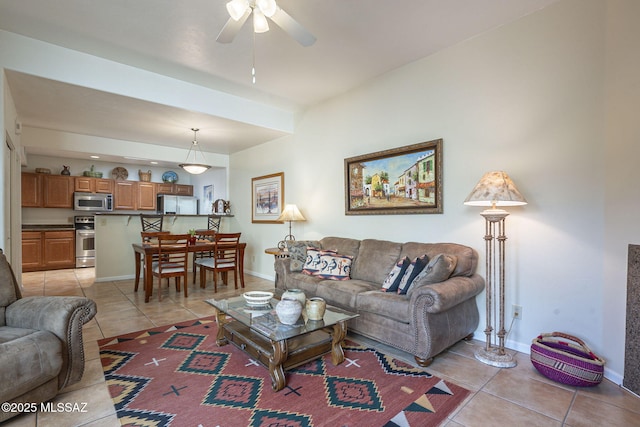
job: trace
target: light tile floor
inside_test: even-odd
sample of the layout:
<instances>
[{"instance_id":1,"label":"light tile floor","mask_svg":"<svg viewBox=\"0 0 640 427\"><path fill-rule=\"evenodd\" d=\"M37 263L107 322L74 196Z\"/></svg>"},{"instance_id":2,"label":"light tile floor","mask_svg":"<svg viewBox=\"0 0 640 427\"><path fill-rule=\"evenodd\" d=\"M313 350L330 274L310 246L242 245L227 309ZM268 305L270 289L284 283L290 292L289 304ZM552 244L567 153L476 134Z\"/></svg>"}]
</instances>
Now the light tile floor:
<instances>
[{"instance_id":1,"label":"light tile floor","mask_svg":"<svg viewBox=\"0 0 640 427\"><path fill-rule=\"evenodd\" d=\"M511 369L499 369L482 364L474 359L473 350L481 341L461 342L436 358L428 370L438 376L458 384L472 391L469 397L444 423L447 427L464 426L562 426L581 427L604 426L619 427L640 426L640 399L616 385L606 380L596 388L578 389L555 383L538 374L531 364L526 354L517 353L518 366ZM100 363L96 340L142 329L213 315L212 309L204 300L215 296L210 285L205 291L190 284L188 299L176 293L174 287L164 288L163 301L158 303L157 296L145 305L143 292L134 293L132 280L94 283L94 272L92 268L23 273L24 295L84 295L95 300L98 307L97 316L83 328L87 361L82 382L65 389L53 402L74 403L87 402L87 413L42 413L21 415L6 422L6 426L50 427L55 426L119 426L113 405L108 393ZM273 282L246 275L247 289L271 288ZM387 348L380 349L413 363L412 356ZM234 290L219 285L217 296L222 297Z\"/></svg>"}]
</instances>

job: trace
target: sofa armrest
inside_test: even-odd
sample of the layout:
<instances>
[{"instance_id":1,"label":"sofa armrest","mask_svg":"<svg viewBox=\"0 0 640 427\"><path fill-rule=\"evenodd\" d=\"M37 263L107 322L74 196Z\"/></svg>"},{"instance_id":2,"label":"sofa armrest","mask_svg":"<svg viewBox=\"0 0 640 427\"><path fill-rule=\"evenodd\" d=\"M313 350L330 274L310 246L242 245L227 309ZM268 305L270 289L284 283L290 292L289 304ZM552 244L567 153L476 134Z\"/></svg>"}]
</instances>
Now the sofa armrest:
<instances>
[{"instance_id":1,"label":"sofa armrest","mask_svg":"<svg viewBox=\"0 0 640 427\"><path fill-rule=\"evenodd\" d=\"M291 273L290 268L290 258L286 257L275 258L275 262L274 266L276 278L275 283L275 289L286 289L287 276Z\"/></svg>"},{"instance_id":2,"label":"sofa armrest","mask_svg":"<svg viewBox=\"0 0 640 427\"><path fill-rule=\"evenodd\" d=\"M82 326L94 317L96 313L96 305L94 301L85 297L41 296L20 298L6 308L5 318L7 326L29 329L48 331L57 336L63 342L63 364L58 383L59 390L81 380L84 369L84 351L82 337Z\"/></svg>"},{"instance_id":3,"label":"sofa armrest","mask_svg":"<svg viewBox=\"0 0 640 427\"><path fill-rule=\"evenodd\" d=\"M426 284L410 289L411 309L416 310L418 304L425 305L427 313L439 313L444 312L466 300L472 298L481 293L485 286L484 279L480 276L475 274L470 277L462 276L452 277L443 282L432 284Z\"/></svg>"}]
</instances>

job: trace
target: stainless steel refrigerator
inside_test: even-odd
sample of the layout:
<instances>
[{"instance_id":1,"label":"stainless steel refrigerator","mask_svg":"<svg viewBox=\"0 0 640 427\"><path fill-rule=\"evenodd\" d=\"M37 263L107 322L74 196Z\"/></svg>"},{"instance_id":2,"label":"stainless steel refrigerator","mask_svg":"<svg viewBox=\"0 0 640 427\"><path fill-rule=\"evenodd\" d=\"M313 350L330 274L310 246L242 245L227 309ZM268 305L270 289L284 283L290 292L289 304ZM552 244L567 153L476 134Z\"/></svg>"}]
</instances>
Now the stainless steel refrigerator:
<instances>
[{"instance_id":1,"label":"stainless steel refrigerator","mask_svg":"<svg viewBox=\"0 0 640 427\"><path fill-rule=\"evenodd\" d=\"M199 214L199 202L198 197L168 195L157 195L157 212L164 214L182 214L186 215L191 214Z\"/></svg>"}]
</instances>

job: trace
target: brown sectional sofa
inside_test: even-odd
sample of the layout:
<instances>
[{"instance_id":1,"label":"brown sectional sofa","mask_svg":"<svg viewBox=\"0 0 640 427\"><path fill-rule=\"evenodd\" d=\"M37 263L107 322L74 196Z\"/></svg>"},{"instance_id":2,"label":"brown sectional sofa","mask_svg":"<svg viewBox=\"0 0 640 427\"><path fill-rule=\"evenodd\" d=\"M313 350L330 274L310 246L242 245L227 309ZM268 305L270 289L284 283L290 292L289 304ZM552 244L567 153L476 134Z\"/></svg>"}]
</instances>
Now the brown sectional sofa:
<instances>
[{"instance_id":1,"label":"brown sectional sofa","mask_svg":"<svg viewBox=\"0 0 640 427\"><path fill-rule=\"evenodd\" d=\"M475 297L484 290L484 279L475 273L478 260L477 252L469 247L452 243L401 243L369 239L363 240L335 237L326 237L319 241L296 242L290 251L291 258L278 258L275 263L276 279L276 289L303 289L307 298L315 296L324 298L328 304L357 312L359 316L349 322L349 330L412 354L420 365L427 366L435 356L457 342L472 335L478 326L479 316ZM393 292L381 292L382 283L399 260L408 257L414 259L425 254L432 260L445 253L446 258L452 260L455 267L449 277L441 282L431 283L428 276L415 282L405 296ZM294 270L300 270L300 249L308 246L335 251L339 254L353 256L349 280L329 280Z\"/></svg>"}]
</instances>

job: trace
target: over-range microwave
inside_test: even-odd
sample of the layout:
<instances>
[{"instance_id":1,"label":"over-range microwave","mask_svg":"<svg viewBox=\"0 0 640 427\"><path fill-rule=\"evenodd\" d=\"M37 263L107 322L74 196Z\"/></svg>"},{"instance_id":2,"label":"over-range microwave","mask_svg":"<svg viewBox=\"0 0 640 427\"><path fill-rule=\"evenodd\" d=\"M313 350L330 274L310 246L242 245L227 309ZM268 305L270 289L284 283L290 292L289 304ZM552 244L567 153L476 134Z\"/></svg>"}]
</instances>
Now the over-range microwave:
<instances>
[{"instance_id":1,"label":"over-range microwave","mask_svg":"<svg viewBox=\"0 0 640 427\"><path fill-rule=\"evenodd\" d=\"M113 195L105 193L96 193L74 192L74 210L79 211L83 211L104 212L113 210Z\"/></svg>"}]
</instances>

